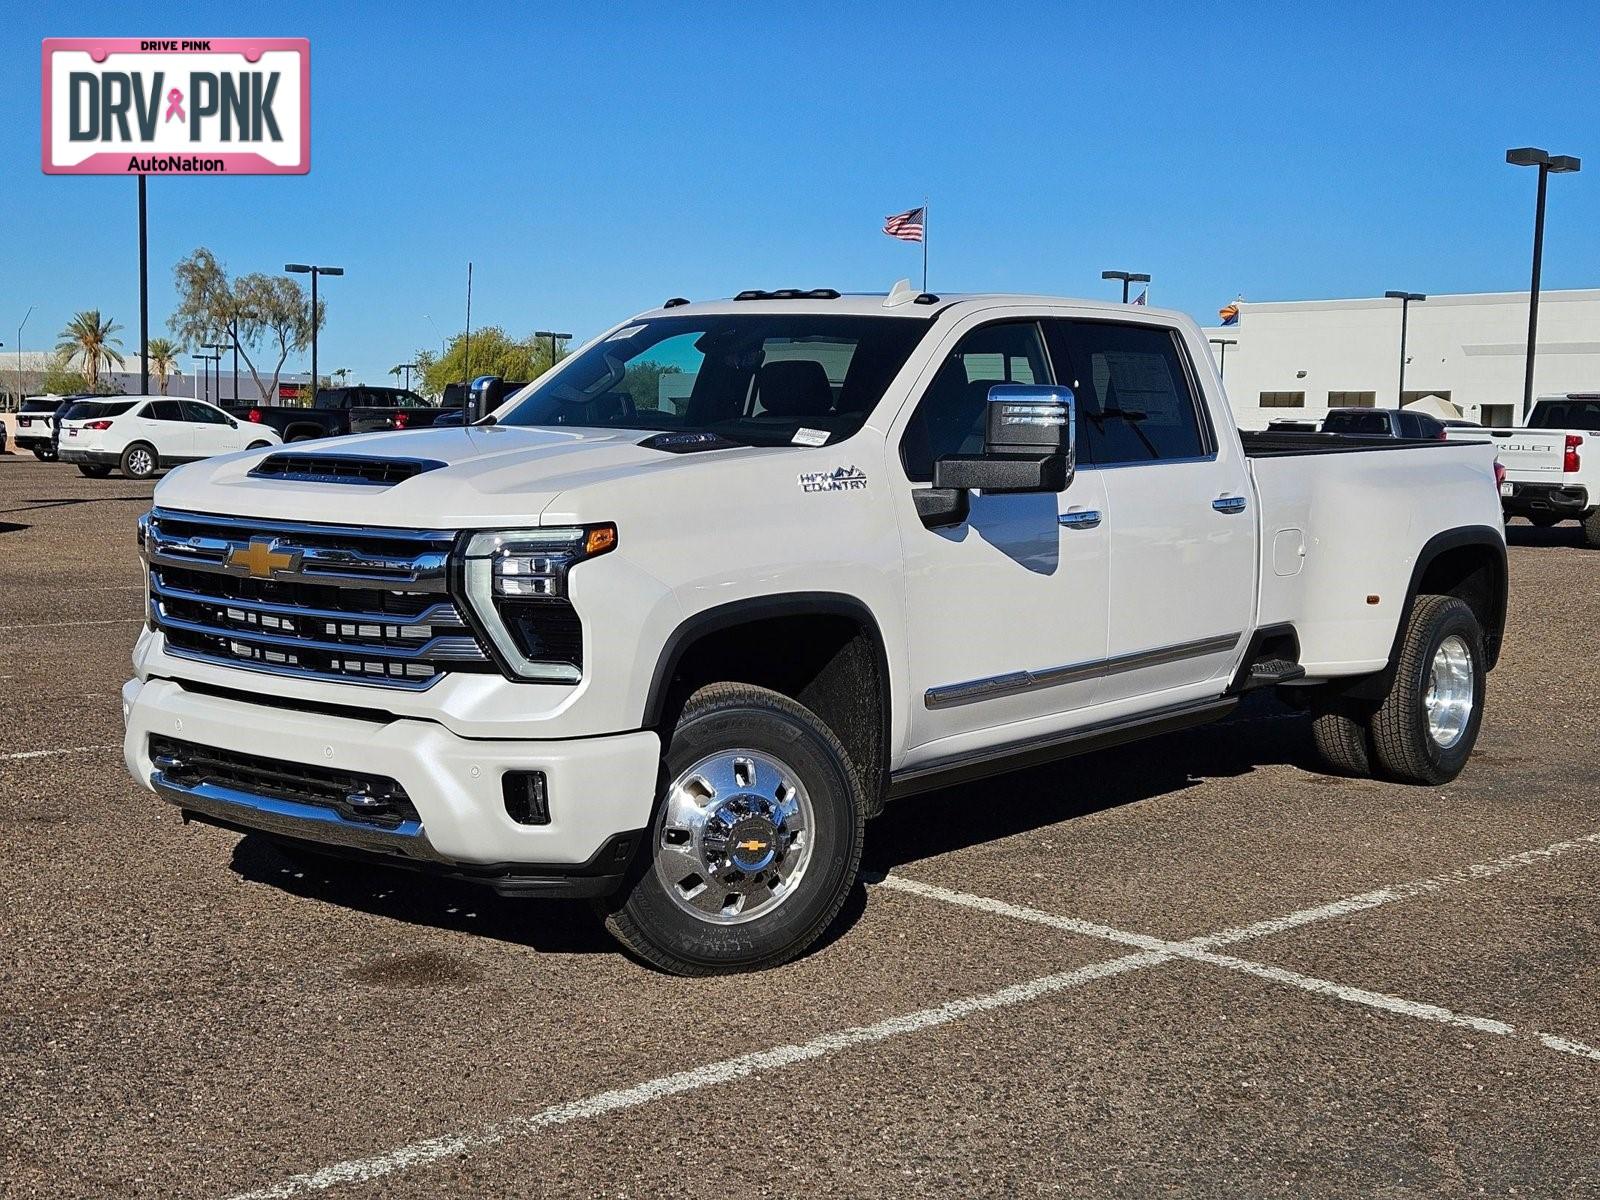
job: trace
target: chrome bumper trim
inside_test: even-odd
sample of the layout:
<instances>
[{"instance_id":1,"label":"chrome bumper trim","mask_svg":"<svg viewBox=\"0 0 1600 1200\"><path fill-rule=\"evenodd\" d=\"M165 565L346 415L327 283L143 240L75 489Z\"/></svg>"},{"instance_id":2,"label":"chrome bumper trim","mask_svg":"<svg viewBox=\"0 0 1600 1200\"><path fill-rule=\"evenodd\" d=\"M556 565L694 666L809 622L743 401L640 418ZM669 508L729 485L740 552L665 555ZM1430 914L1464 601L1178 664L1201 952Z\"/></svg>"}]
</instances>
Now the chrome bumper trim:
<instances>
[{"instance_id":1,"label":"chrome bumper trim","mask_svg":"<svg viewBox=\"0 0 1600 1200\"><path fill-rule=\"evenodd\" d=\"M151 773L150 784L161 798L187 812L233 827L311 842L328 844L420 861L445 862L428 841L420 823L409 821L390 829L365 826L346 820L333 811L319 806L283 800L207 783L188 786L173 781L159 770Z\"/></svg>"}]
</instances>

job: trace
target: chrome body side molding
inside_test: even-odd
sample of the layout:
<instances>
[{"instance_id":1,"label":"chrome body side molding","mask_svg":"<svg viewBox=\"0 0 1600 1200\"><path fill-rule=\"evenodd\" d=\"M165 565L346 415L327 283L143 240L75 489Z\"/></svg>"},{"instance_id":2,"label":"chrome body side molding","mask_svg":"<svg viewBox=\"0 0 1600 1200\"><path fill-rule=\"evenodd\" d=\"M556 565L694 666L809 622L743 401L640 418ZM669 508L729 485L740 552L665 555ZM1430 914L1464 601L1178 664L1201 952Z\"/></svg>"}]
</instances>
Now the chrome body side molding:
<instances>
[{"instance_id":1,"label":"chrome body side molding","mask_svg":"<svg viewBox=\"0 0 1600 1200\"><path fill-rule=\"evenodd\" d=\"M1015 672L929 688L924 695L925 706L930 709L950 707L1100 677L1117 674L1233 650L1244 634L1235 632L1086 663Z\"/></svg>"}]
</instances>

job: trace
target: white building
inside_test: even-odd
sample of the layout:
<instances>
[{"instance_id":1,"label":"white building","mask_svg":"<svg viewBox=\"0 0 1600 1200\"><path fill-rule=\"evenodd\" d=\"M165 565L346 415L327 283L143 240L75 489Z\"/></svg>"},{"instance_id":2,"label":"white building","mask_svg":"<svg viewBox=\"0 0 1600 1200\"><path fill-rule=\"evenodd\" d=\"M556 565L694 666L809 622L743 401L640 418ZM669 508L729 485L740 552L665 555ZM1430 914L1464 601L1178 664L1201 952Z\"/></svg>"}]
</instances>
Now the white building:
<instances>
[{"instance_id":1,"label":"white building","mask_svg":"<svg viewBox=\"0 0 1600 1200\"><path fill-rule=\"evenodd\" d=\"M1320 420L1329 408L1353 406L1392 407L1434 394L1455 404L1467 419L1486 424L1511 424L1518 421L1526 359L1528 292L1430 296L1409 306L1403 398L1399 394L1401 301L1384 298L1268 303L1238 302L1239 322L1206 330L1241 427L1261 430L1272 420ZM1600 289L1541 292L1534 394L1600 390Z\"/></svg>"}]
</instances>

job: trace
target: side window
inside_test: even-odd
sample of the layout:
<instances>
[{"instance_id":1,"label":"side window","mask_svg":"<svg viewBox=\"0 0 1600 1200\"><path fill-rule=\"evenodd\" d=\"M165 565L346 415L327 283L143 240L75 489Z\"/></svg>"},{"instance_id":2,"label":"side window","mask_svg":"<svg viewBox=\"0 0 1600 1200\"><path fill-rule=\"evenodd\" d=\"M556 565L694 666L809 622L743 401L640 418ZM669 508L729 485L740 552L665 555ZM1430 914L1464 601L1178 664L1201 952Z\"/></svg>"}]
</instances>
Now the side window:
<instances>
[{"instance_id":1,"label":"side window","mask_svg":"<svg viewBox=\"0 0 1600 1200\"><path fill-rule=\"evenodd\" d=\"M195 423L212 424L223 424L228 419L221 412L203 404L185 400L182 404L185 419Z\"/></svg>"},{"instance_id":2,"label":"side window","mask_svg":"<svg viewBox=\"0 0 1600 1200\"><path fill-rule=\"evenodd\" d=\"M184 419L178 400L165 400L153 402L147 405L143 414L146 418L159 421L180 421Z\"/></svg>"},{"instance_id":3,"label":"side window","mask_svg":"<svg viewBox=\"0 0 1600 1200\"><path fill-rule=\"evenodd\" d=\"M1210 439L1179 350L1176 332L1156 326L1087 321L1054 321L1052 333L1058 349L1057 370L1075 392L1078 409L1079 461L1100 465L1119 465L1201 457L1211 452Z\"/></svg>"},{"instance_id":4,"label":"side window","mask_svg":"<svg viewBox=\"0 0 1600 1200\"><path fill-rule=\"evenodd\" d=\"M996 383L1050 383L1051 375L1039 324L1031 321L988 324L966 334L945 359L916 408L901 441L901 459L910 481L931 482L935 460L949 455L979 453L983 448L988 390Z\"/></svg>"}]
</instances>

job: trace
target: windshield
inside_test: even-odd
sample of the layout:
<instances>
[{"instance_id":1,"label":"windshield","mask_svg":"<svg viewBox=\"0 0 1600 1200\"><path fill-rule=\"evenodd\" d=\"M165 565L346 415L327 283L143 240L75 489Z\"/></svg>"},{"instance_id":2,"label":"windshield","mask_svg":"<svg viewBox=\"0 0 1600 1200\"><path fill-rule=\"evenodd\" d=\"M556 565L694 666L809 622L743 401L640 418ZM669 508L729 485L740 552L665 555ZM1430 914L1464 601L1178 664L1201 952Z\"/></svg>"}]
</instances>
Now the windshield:
<instances>
[{"instance_id":1,"label":"windshield","mask_svg":"<svg viewBox=\"0 0 1600 1200\"><path fill-rule=\"evenodd\" d=\"M65 421L100 419L119 416L127 412L133 405L135 401L79 401L68 406L60 418Z\"/></svg>"},{"instance_id":2,"label":"windshield","mask_svg":"<svg viewBox=\"0 0 1600 1200\"><path fill-rule=\"evenodd\" d=\"M897 317L801 314L725 314L660 318L631 324L581 353L548 382L538 383L499 423L522 426L575 426L714 434L735 442L758 445L818 445L856 433L931 323L925 320Z\"/></svg>"},{"instance_id":3,"label":"windshield","mask_svg":"<svg viewBox=\"0 0 1600 1200\"><path fill-rule=\"evenodd\" d=\"M1536 404L1529 422L1530 428L1572 428L1590 430L1600 430L1600 399L1570 399L1559 401L1542 401Z\"/></svg>"}]
</instances>

